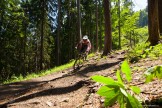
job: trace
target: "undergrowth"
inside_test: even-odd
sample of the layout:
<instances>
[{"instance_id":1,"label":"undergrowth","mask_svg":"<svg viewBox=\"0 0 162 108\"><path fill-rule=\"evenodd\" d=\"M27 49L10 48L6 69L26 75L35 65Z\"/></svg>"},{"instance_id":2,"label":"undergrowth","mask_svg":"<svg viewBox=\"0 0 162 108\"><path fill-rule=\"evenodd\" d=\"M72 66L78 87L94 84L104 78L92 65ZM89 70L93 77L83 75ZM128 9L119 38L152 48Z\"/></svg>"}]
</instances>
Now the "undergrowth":
<instances>
[{"instance_id":1,"label":"undergrowth","mask_svg":"<svg viewBox=\"0 0 162 108\"><path fill-rule=\"evenodd\" d=\"M103 84L99 90L97 92L99 95L104 97L105 99L104 103L106 107L107 106L111 106L117 102L119 103L120 107L121 108L142 108L148 105L144 105L147 103L142 103L143 100L135 98L137 94L139 98L139 93L142 91L136 86L130 86L131 84L132 77L130 68L127 61L124 61L121 66L121 70L117 70L116 75L117 80L115 80L109 77L99 76L92 76L92 79L96 82ZM155 46L149 46L149 43L140 43L130 50L128 52L126 56L127 60L132 63L138 62L141 59L149 58L152 59L158 59L162 54L162 44L159 44ZM159 66L155 66L147 69L147 71L145 71L143 75L145 76L145 83L147 83L153 81L154 78L162 79L162 67L161 65Z\"/></svg>"},{"instance_id":2,"label":"undergrowth","mask_svg":"<svg viewBox=\"0 0 162 108\"><path fill-rule=\"evenodd\" d=\"M8 84L9 83L22 81L31 79L43 76L47 75L52 73L61 71L73 66L74 61L72 61L68 63L67 64L52 68L48 70L40 71L41 72L27 74L27 76L23 77L22 75L18 76L13 75L11 78L11 79L4 81L3 84Z\"/></svg>"},{"instance_id":3,"label":"undergrowth","mask_svg":"<svg viewBox=\"0 0 162 108\"><path fill-rule=\"evenodd\" d=\"M97 92L98 95L105 97L104 105L107 106L111 106L117 102L120 104L120 108L142 108L142 104L141 103L135 96L135 94L138 94L142 91L136 86L131 86L130 84L132 80L132 76L131 73L132 73L127 61L124 61L121 66L121 69L119 70L117 70L116 74L117 80L112 79L111 77L97 76L92 76L92 79L97 82L104 84ZM123 76L124 74L125 78ZM128 83L125 83L126 82Z\"/></svg>"},{"instance_id":4,"label":"undergrowth","mask_svg":"<svg viewBox=\"0 0 162 108\"><path fill-rule=\"evenodd\" d=\"M104 103L105 106L113 106L116 102L119 103L120 107L121 108L147 108L146 102L142 103L143 99L139 97L141 90L139 87L135 86L131 86L132 76L131 68L129 66L127 61L124 61L121 65L121 69L116 71L116 76L117 80L115 80L110 77L98 76L99 75L93 76L92 75L92 79L96 82L98 82L102 84L102 85L98 91L97 92L99 95L104 97L105 98ZM162 66L155 66L148 69L144 72L145 78L145 83L151 82L154 78L162 79ZM137 94L139 98L136 98ZM159 102L160 103L161 99Z\"/></svg>"},{"instance_id":5,"label":"undergrowth","mask_svg":"<svg viewBox=\"0 0 162 108\"><path fill-rule=\"evenodd\" d=\"M138 44L133 48L129 50L126 56L128 60L132 63L138 62L140 59L149 58L154 59L158 59L158 57L162 55L162 44L159 44L155 46L149 46L149 43L141 43L139 44Z\"/></svg>"},{"instance_id":6,"label":"undergrowth","mask_svg":"<svg viewBox=\"0 0 162 108\"><path fill-rule=\"evenodd\" d=\"M48 70L41 71L39 72L27 74L24 78L22 75L18 76L13 75L11 78L11 79L3 81L2 84L6 84L16 82L27 80L39 77L47 75L53 73L61 71L69 68L73 66L74 62L74 60L71 60L69 63L59 66L52 68ZM93 53L92 53L88 55L88 58L90 58L96 55Z\"/></svg>"}]
</instances>

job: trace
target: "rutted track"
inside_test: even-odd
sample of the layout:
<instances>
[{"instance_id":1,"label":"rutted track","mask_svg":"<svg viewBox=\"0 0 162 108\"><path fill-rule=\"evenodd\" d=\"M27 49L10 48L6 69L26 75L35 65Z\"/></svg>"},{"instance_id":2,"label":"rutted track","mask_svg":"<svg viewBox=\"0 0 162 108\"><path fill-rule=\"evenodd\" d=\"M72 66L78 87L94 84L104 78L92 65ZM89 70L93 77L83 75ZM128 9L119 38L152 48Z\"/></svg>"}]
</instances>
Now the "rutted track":
<instances>
[{"instance_id":1,"label":"rutted track","mask_svg":"<svg viewBox=\"0 0 162 108\"><path fill-rule=\"evenodd\" d=\"M115 72L114 70L118 69L120 64L124 58L124 54L122 53L116 53L107 58L97 59L100 57L98 56L90 59L81 69L76 72L73 72L72 69L68 69L61 72L56 73L42 77L31 80L5 85L1 85L0 88L1 89L0 94L0 104L2 108L6 108L4 107L11 108L44 108L48 107L59 108L101 108L103 104L102 103L102 98L95 93L96 91L100 86L100 84L92 82L93 81L89 78L93 75L100 75L107 76L111 77L115 79ZM140 84L143 90L147 91L143 82L143 81L140 76L142 73L142 71L137 71L134 75L135 80L133 82L134 85ZM131 65L134 66L143 66L144 69L147 63L147 66L152 65L150 60L146 62L140 62L136 64ZM157 63L155 61L154 65L161 64L162 62L162 61L158 60ZM118 108L117 104L112 108ZM141 96L145 96L146 91ZM158 89L162 90L162 87Z\"/></svg>"}]
</instances>

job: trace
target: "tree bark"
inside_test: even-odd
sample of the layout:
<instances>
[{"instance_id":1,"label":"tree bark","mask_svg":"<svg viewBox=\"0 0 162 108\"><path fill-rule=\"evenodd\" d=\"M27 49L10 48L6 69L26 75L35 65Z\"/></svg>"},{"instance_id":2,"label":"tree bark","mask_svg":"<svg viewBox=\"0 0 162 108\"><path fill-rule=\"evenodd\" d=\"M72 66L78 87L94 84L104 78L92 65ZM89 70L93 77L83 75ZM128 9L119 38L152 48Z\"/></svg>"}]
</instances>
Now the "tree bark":
<instances>
[{"instance_id":1,"label":"tree bark","mask_svg":"<svg viewBox=\"0 0 162 108\"><path fill-rule=\"evenodd\" d=\"M158 13L158 0L148 0L148 19L149 17L148 21L149 35L148 41L149 41L151 45L155 45L158 44L159 38L160 40L159 31L159 20L158 16L159 18Z\"/></svg>"},{"instance_id":2,"label":"tree bark","mask_svg":"<svg viewBox=\"0 0 162 108\"><path fill-rule=\"evenodd\" d=\"M98 51L98 0L96 0L96 46L95 51Z\"/></svg>"},{"instance_id":3,"label":"tree bark","mask_svg":"<svg viewBox=\"0 0 162 108\"><path fill-rule=\"evenodd\" d=\"M104 10L105 24L105 35L104 46L104 50L102 55L105 56L109 53L110 53L110 52L112 48L112 40L111 27L111 23L110 8L110 0L103 0Z\"/></svg>"},{"instance_id":4,"label":"tree bark","mask_svg":"<svg viewBox=\"0 0 162 108\"><path fill-rule=\"evenodd\" d=\"M103 20L102 9L101 11L102 7L101 9L102 5L100 0L99 1L99 19L100 17L99 24L99 32L100 30L99 35L99 51L103 50L102 49L102 24Z\"/></svg>"},{"instance_id":5,"label":"tree bark","mask_svg":"<svg viewBox=\"0 0 162 108\"><path fill-rule=\"evenodd\" d=\"M70 20L71 22L70 9L71 5L69 4L71 4L71 0L68 0L68 5L67 16L67 20L69 28L68 27L69 34L68 32L69 36L68 41L69 46L68 55L68 59L67 57L68 60L72 59L72 53L71 55L72 51L72 44L70 43L73 43L72 35L71 30L71 24Z\"/></svg>"},{"instance_id":6,"label":"tree bark","mask_svg":"<svg viewBox=\"0 0 162 108\"><path fill-rule=\"evenodd\" d=\"M82 38L81 29L81 18L80 5L80 0L77 0L77 5L78 17L78 36L79 40L78 38L79 42Z\"/></svg>"},{"instance_id":7,"label":"tree bark","mask_svg":"<svg viewBox=\"0 0 162 108\"><path fill-rule=\"evenodd\" d=\"M25 77L26 73L27 75L26 70L25 64L26 60L26 47L27 33L27 25L24 21L24 26L25 24L24 28L24 32L23 45L23 74ZM25 11L25 15L26 17L26 13Z\"/></svg>"},{"instance_id":8,"label":"tree bark","mask_svg":"<svg viewBox=\"0 0 162 108\"><path fill-rule=\"evenodd\" d=\"M40 53L40 70L44 69L43 68L43 51L44 37L44 20L45 16L44 18L45 14L45 2L46 1L42 0L41 6L42 4L41 8L42 7L41 13L42 11L41 24L41 40Z\"/></svg>"},{"instance_id":9,"label":"tree bark","mask_svg":"<svg viewBox=\"0 0 162 108\"><path fill-rule=\"evenodd\" d=\"M162 35L162 10L161 12L162 8L162 0L158 0L158 8L159 20L159 25L160 31L160 35Z\"/></svg>"},{"instance_id":10,"label":"tree bark","mask_svg":"<svg viewBox=\"0 0 162 108\"><path fill-rule=\"evenodd\" d=\"M61 2L62 1L58 0L58 20L57 18L58 26L57 31L56 44L56 51L57 49L56 54L56 65L60 65L60 37L61 25L61 21L60 23L61 19Z\"/></svg>"}]
</instances>

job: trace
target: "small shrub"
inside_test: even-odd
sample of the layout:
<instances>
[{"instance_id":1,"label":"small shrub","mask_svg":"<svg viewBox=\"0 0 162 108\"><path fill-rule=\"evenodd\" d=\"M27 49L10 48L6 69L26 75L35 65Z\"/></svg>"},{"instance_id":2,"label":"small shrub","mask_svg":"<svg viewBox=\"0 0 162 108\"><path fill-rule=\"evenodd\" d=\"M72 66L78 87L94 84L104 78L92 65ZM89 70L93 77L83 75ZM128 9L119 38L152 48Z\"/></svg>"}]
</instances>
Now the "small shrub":
<instances>
[{"instance_id":1,"label":"small shrub","mask_svg":"<svg viewBox=\"0 0 162 108\"><path fill-rule=\"evenodd\" d=\"M129 51L128 52L127 56L128 60L132 63L138 62L141 58L150 58L155 59L162 55L162 44L159 44L155 46L149 46L149 43L143 43L136 45L134 48Z\"/></svg>"},{"instance_id":2,"label":"small shrub","mask_svg":"<svg viewBox=\"0 0 162 108\"><path fill-rule=\"evenodd\" d=\"M137 62L141 59L139 58L142 58L142 55L144 58L143 54L146 54L144 53L148 51L145 49L149 48L149 43L140 43L142 44L137 44L135 47L128 51L127 57L130 62L133 63ZM146 51L145 52L145 50L146 50Z\"/></svg>"},{"instance_id":3,"label":"small shrub","mask_svg":"<svg viewBox=\"0 0 162 108\"><path fill-rule=\"evenodd\" d=\"M135 94L139 94L141 89L136 86L130 86L130 83L132 79L131 74L131 70L127 62L128 61L124 61L121 66L121 70L117 70L116 74L117 80L117 81L109 77L97 76L93 76L92 79L97 82L104 84L97 92L99 95L105 97L105 101L104 102L105 106L110 106L117 102L120 104L120 108L142 108L142 104L139 101L134 95ZM121 72L125 75L125 79L122 78ZM124 84L124 80L126 82L128 82L128 84ZM133 95L128 92L132 91L133 93Z\"/></svg>"},{"instance_id":4,"label":"small shrub","mask_svg":"<svg viewBox=\"0 0 162 108\"><path fill-rule=\"evenodd\" d=\"M162 66L156 66L149 68L144 74L146 77L146 81L144 82L150 82L155 78L162 79Z\"/></svg>"}]
</instances>

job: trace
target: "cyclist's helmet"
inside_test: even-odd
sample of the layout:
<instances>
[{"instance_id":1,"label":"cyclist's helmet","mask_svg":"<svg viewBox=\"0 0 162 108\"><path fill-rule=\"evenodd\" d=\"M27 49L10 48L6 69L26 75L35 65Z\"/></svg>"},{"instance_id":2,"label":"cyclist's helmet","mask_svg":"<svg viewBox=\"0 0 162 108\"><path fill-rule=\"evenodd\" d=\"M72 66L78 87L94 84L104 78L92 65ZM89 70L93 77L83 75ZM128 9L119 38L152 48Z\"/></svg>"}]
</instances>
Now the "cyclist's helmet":
<instances>
[{"instance_id":1,"label":"cyclist's helmet","mask_svg":"<svg viewBox=\"0 0 162 108\"><path fill-rule=\"evenodd\" d=\"M87 40L88 38L88 36L86 35L82 37L84 38L82 39Z\"/></svg>"}]
</instances>

